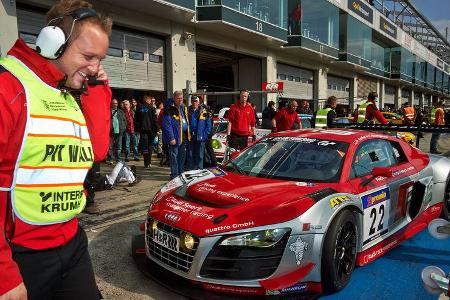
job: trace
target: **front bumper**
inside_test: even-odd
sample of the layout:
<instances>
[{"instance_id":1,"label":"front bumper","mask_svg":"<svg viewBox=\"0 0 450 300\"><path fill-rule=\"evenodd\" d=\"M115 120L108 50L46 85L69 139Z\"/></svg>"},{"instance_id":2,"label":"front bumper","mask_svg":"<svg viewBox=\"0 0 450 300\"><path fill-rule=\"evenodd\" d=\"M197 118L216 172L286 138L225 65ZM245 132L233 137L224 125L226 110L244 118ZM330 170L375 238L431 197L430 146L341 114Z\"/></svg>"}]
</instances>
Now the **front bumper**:
<instances>
[{"instance_id":1,"label":"front bumper","mask_svg":"<svg viewBox=\"0 0 450 300\"><path fill-rule=\"evenodd\" d=\"M319 294L313 291L307 292L300 294L292 293L277 295L267 295L268 292L263 288L257 288L237 286L231 286L212 283L208 283L192 280L178 275L148 258L145 252L145 239L144 234L133 236L132 243L132 256L139 270L154 281L174 292L181 295L189 297L189 299L208 300L225 300L236 299L237 295L239 299L278 299L289 300L300 299L317 299ZM304 283L307 285L317 287L318 283Z\"/></svg>"}]
</instances>

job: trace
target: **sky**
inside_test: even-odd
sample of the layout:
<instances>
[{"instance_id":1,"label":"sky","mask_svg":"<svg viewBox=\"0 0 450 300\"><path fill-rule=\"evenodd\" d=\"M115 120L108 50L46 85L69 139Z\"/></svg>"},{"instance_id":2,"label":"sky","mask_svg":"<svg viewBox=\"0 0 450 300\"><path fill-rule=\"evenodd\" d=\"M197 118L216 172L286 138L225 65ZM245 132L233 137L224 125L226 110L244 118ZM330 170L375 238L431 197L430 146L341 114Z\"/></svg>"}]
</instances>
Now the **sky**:
<instances>
[{"instance_id":1,"label":"sky","mask_svg":"<svg viewBox=\"0 0 450 300\"><path fill-rule=\"evenodd\" d=\"M447 39L450 41L450 0L410 0L425 17L432 22L432 23L442 34L445 38L445 29L447 26L449 31Z\"/></svg>"}]
</instances>

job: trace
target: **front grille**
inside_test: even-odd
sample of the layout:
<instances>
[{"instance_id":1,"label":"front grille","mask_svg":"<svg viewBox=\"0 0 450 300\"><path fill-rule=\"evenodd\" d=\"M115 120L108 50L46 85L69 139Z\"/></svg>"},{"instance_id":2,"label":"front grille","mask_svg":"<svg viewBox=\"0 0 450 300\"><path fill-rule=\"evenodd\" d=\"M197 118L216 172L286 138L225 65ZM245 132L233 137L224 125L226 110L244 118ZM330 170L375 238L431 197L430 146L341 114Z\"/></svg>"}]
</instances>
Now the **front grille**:
<instances>
[{"instance_id":1,"label":"front grille","mask_svg":"<svg viewBox=\"0 0 450 300\"><path fill-rule=\"evenodd\" d=\"M147 220L147 234L146 241L150 255L163 263L172 267L176 269L187 273L190 269L193 260L198 246L198 241L195 245L194 249L190 251L186 249L180 249L178 253L177 252L158 244L153 241L152 229L151 226L153 219L149 217ZM182 235L185 232L179 229L163 223L158 221L157 229L158 229L175 236L180 239Z\"/></svg>"},{"instance_id":2,"label":"front grille","mask_svg":"<svg viewBox=\"0 0 450 300\"><path fill-rule=\"evenodd\" d=\"M201 269L200 274L202 277L214 279L241 280L250 280L261 279L269 276L275 272L281 260L290 234L286 233L285 235L278 243L271 247L266 247L262 248L256 247L228 246L220 246L221 239L209 253Z\"/></svg>"}]
</instances>

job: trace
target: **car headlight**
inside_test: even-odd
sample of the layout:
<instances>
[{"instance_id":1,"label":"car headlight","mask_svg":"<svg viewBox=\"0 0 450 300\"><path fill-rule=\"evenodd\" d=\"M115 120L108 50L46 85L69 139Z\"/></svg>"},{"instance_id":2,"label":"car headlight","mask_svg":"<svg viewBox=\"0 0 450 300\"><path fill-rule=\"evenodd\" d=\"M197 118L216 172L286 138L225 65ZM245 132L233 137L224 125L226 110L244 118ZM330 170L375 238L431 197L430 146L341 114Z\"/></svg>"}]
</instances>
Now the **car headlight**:
<instances>
[{"instance_id":1,"label":"car headlight","mask_svg":"<svg viewBox=\"0 0 450 300\"><path fill-rule=\"evenodd\" d=\"M269 247L274 245L280 241L286 233L291 230L287 228L281 228L279 229L270 229L259 231L247 233L241 235L233 236L226 238L219 244L222 246L237 246L260 247Z\"/></svg>"},{"instance_id":2,"label":"car headlight","mask_svg":"<svg viewBox=\"0 0 450 300\"><path fill-rule=\"evenodd\" d=\"M213 149L217 149L216 150L221 148L221 143L220 141L216 139L212 139L211 144Z\"/></svg>"}]
</instances>

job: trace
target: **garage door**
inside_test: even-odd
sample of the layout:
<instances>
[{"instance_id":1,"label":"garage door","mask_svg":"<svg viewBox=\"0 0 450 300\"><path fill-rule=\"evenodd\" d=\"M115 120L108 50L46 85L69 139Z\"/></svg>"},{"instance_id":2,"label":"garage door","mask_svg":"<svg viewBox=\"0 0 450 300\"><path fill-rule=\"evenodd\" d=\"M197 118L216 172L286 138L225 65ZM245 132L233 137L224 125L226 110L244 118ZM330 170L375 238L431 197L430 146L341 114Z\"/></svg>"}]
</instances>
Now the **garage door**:
<instances>
[{"instance_id":1,"label":"garage door","mask_svg":"<svg viewBox=\"0 0 450 300\"><path fill-rule=\"evenodd\" d=\"M396 89L394 86L386 85L385 86L385 94L384 101L382 101L386 104L390 104L394 105L395 103L395 95Z\"/></svg>"},{"instance_id":2,"label":"garage door","mask_svg":"<svg viewBox=\"0 0 450 300\"><path fill-rule=\"evenodd\" d=\"M309 100L313 98L313 71L308 70L282 64L277 64L277 75L278 81L284 82L284 87L283 98L296 99L305 99Z\"/></svg>"},{"instance_id":3,"label":"garage door","mask_svg":"<svg viewBox=\"0 0 450 300\"><path fill-rule=\"evenodd\" d=\"M338 98L338 104L347 105L349 105L350 89L350 80L345 78L333 76L328 75L327 79L328 87L328 97L330 96L334 96Z\"/></svg>"},{"instance_id":4,"label":"garage door","mask_svg":"<svg viewBox=\"0 0 450 300\"><path fill-rule=\"evenodd\" d=\"M376 79L368 78L370 77L359 76L358 81L357 87L358 91L357 96L360 99L367 99L368 94L371 92L376 92L377 90L377 81Z\"/></svg>"},{"instance_id":5,"label":"garage door","mask_svg":"<svg viewBox=\"0 0 450 300\"><path fill-rule=\"evenodd\" d=\"M110 47L108 50L108 54L102 63L109 77L111 87L144 90L165 91L165 75L164 38L160 38L143 34L136 34L125 29L113 29L110 39ZM18 27L19 35L28 44L33 48L39 31L45 26L45 15L41 12L17 9Z\"/></svg>"}]
</instances>

